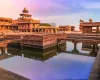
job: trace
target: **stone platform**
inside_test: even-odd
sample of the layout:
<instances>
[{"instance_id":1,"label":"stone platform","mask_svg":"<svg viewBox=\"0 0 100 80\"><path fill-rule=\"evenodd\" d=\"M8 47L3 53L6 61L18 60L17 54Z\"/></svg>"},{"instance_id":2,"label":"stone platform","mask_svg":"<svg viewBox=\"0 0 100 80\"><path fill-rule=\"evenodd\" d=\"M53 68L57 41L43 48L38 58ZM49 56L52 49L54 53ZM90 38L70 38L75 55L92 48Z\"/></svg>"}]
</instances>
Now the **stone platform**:
<instances>
[{"instance_id":1,"label":"stone platform","mask_svg":"<svg viewBox=\"0 0 100 80\"><path fill-rule=\"evenodd\" d=\"M100 80L100 47L96 58L94 64L92 68L92 70L90 74L89 80Z\"/></svg>"},{"instance_id":2,"label":"stone platform","mask_svg":"<svg viewBox=\"0 0 100 80\"><path fill-rule=\"evenodd\" d=\"M0 69L0 80L31 80L26 78L25 78L16 74L9 71L5 70L1 68Z\"/></svg>"},{"instance_id":3,"label":"stone platform","mask_svg":"<svg viewBox=\"0 0 100 80\"><path fill-rule=\"evenodd\" d=\"M16 33L18 34L6 34L4 38L6 39L4 40L12 40L11 42L12 44L16 43L14 44L19 43L22 45L20 46L30 47L42 49L45 49L49 47L57 45L57 39L61 38L65 38L68 36L65 34L38 34L32 33L26 34L22 34Z\"/></svg>"}]
</instances>

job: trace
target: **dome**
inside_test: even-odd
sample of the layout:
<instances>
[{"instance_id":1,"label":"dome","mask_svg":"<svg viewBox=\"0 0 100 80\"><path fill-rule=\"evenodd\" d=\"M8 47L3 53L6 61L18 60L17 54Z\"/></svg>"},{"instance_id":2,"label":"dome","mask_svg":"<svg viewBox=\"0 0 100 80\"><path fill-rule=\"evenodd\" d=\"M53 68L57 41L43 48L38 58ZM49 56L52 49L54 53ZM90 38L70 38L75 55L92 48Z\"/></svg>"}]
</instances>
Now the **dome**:
<instances>
[{"instance_id":1,"label":"dome","mask_svg":"<svg viewBox=\"0 0 100 80\"><path fill-rule=\"evenodd\" d=\"M85 22L81 19L80 18L80 23L83 22Z\"/></svg>"},{"instance_id":2,"label":"dome","mask_svg":"<svg viewBox=\"0 0 100 80\"><path fill-rule=\"evenodd\" d=\"M29 12L27 8L25 7L23 11L23 12L28 13Z\"/></svg>"},{"instance_id":3,"label":"dome","mask_svg":"<svg viewBox=\"0 0 100 80\"><path fill-rule=\"evenodd\" d=\"M82 22L82 19L80 19L80 22Z\"/></svg>"},{"instance_id":4,"label":"dome","mask_svg":"<svg viewBox=\"0 0 100 80\"><path fill-rule=\"evenodd\" d=\"M90 17L89 22L92 22L92 19Z\"/></svg>"}]
</instances>

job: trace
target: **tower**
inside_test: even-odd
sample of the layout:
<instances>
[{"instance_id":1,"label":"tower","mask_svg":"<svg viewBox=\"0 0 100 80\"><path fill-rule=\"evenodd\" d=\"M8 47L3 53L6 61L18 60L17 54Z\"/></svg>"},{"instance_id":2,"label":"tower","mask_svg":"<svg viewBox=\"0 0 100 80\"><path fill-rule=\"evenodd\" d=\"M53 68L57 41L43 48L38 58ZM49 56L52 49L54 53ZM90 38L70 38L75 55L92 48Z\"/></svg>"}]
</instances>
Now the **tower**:
<instances>
[{"instance_id":1,"label":"tower","mask_svg":"<svg viewBox=\"0 0 100 80\"><path fill-rule=\"evenodd\" d=\"M21 19L31 19L31 16L33 15L30 15L28 9L25 7L22 12L24 13L20 14Z\"/></svg>"},{"instance_id":2,"label":"tower","mask_svg":"<svg viewBox=\"0 0 100 80\"><path fill-rule=\"evenodd\" d=\"M33 15L29 14L29 10L25 7L20 15L20 19L19 17L17 21L18 21L18 30L21 32L32 32L34 28L35 28L40 24L40 20L34 20L31 18L32 16Z\"/></svg>"}]
</instances>

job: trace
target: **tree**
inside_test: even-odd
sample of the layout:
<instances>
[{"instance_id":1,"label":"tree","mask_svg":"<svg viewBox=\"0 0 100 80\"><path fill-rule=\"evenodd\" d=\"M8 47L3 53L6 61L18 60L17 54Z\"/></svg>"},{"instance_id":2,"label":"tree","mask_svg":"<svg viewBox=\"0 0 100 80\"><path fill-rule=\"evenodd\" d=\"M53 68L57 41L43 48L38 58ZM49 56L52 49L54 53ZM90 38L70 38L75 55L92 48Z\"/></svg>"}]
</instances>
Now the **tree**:
<instances>
[{"instance_id":1,"label":"tree","mask_svg":"<svg viewBox=\"0 0 100 80\"><path fill-rule=\"evenodd\" d=\"M57 25L55 24L57 23L53 22L52 21L51 26L55 27Z\"/></svg>"}]
</instances>

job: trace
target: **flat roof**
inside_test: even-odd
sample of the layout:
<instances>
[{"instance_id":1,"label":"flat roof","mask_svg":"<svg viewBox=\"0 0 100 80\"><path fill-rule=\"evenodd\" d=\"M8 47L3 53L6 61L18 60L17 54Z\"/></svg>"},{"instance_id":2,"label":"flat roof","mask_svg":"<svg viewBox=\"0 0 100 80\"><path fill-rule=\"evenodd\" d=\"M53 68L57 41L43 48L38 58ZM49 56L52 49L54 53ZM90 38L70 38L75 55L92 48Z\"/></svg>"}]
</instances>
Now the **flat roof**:
<instances>
[{"instance_id":1,"label":"flat roof","mask_svg":"<svg viewBox=\"0 0 100 80\"><path fill-rule=\"evenodd\" d=\"M12 20L12 18L10 18L0 17L0 20Z\"/></svg>"},{"instance_id":2,"label":"flat roof","mask_svg":"<svg viewBox=\"0 0 100 80\"><path fill-rule=\"evenodd\" d=\"M83 22L79 24L81 25L80 26L86 27L85 26L93 27L94 26L95 27L100 26L100 22Z\"/></svg>"}]
</instances>

